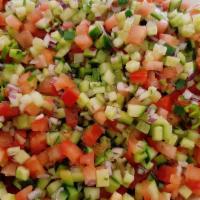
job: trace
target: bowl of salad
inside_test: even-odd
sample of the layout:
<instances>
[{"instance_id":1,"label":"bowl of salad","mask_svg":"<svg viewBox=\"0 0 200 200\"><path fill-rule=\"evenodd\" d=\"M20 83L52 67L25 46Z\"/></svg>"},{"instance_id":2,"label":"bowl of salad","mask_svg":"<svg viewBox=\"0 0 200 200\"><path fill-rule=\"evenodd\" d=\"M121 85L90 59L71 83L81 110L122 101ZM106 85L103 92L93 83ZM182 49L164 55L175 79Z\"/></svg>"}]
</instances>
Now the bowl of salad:
<instances>
[{"instance_id":1,"label":"bowl of salad","mask_svg":"<svg viewBox=\"0 0 200 200\"><path fill-rule=\"evenodd\" d=\"M200 5L192 5L186 0L48 0L0 0L0 168L0 200L139 200L200 200L200 43Z\"/></svg>"}]
</instances>

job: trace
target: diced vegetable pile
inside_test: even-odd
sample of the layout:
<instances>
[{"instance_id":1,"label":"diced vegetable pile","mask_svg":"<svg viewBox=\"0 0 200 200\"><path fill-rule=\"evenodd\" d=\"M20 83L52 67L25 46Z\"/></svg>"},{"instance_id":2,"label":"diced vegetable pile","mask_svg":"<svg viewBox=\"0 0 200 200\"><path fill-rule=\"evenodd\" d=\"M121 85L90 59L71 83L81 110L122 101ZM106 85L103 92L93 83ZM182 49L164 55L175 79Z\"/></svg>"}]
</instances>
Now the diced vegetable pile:
<instances>
[{"instance_id":1,"label":"diced vegetable pile","mask_svg":"<svg viewBox=\"0 0 200 200\"><path fill-rule=\"evenodd\" d=\"M0 144L0 200L104 200L108 199L113 200L196 200L200 199L200 6L191 7L187 0L65 0L0 0Z\"/></svg>"}]
</instances>

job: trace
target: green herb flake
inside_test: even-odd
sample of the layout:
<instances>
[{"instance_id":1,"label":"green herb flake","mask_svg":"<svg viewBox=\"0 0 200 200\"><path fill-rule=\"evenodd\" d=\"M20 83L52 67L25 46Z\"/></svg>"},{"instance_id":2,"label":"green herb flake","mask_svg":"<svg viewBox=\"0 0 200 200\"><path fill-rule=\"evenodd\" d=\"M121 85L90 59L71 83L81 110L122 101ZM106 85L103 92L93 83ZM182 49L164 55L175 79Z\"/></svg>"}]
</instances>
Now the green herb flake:
<instances>
[{"instance_id":1,"label":"green herb flake","mask_svg":"<svg viewBox=\"0 0 200 200\"><path fill-rule=\"evenodd\" d=\"M183 107L178 105L175 105L174 109L174 113L179 116L181 116L181 117L185 115L185 111Z\"/></svg>"},{"instance_id":2,"label":"green herb flake","mask_svg":"<svg viewBox=\"0 0 200 200\"><path fill-rule=\"evenodd\" d=\"M176 81L175 85L177 90L180 90L184 88L186 84L186 81L182 79L180 79Z\"/></svg>"},{"instance_id":3,"label":"green herb flake","mask_svg":"<svg viewBox=\"0 0 200 200\"><path fill-rule=\"evenodd\" d=\"M64 31L63 36L65 40L73 40L75 37L75 31L73 30L67 30L69 31Z\"/></svg>"},{"instance_id":4,"label":"green herb flake","mask_svg":"<svg viewBox=\"0 0 200 200\"><path fill-rule=\"evenodd\" d=\"M133 15L131 10L129 8L128 11L127 9L125 13L126 17L131 17Z\"/></svg>"},{"instance_id":5,"label":"green herb flake","mask_svg":"<svg viewBox=\"0 0 200 200\"><path fill-rule=\"evenodd\" d=\"M118 0L118 4L121 5L127 4L128 2L128 0Z\"/></svg>"}]
</instances>

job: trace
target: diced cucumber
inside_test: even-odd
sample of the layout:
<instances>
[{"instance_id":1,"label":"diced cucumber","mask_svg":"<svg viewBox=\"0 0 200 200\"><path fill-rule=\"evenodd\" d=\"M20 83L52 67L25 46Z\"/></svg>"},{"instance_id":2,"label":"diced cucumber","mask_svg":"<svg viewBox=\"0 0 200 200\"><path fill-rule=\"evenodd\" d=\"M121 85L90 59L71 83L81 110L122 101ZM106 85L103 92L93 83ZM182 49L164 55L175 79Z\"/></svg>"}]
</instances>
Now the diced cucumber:
<instances>
[{"instance_id":1,"label":"diced cucumber","mask_svg":"<svg viewBox=\"0 0 200 200\"><path fill-rule=\"evenodd\" d=\"M64 190L65 191L62 191L55 197L60 200L64 200L68 199L68 192Z\"/></svg>"},{"instance_id":2,"label":"diced cucumber","mask_svg":"<svg viewBox=\"0 0 200 200\"><path fill-rule=\"evenodd\" d=\"M61 142L61 139L60 132L48 132L46 135L46 140L48 145L51 146L52 146Z\"/></svg>"},{"instance_id":3,"label":"diced cucumber","mask_svg":"<svg viewBox=\"0 0 200 200\"><path fill-rule=\"evenodd\" d=\"M29 154L27 153L25 152L27 151L21 150L17 152L14 157L15 162L20 163L18 164L22 164L29 158L30 158Z\"/></svg>"},{"instance_id":4,"label":"diced cucumber","mask_svg":"<svg viewBox=\"0 0 200 200\"><path fill-rule=\"evenodd\" d=\"M128 104L128 109L127 110L128 114L132 117L139 117L145 112L146 108L146 106L140 105L138 105Z\"/></svg>"},{"instance_id":5,"label":"diced cucumber","mask_svg":"<svg viewBox=\"0 0 200 200\"><path fill-rule=\"evenodd\" d=\"M134 200L134 197L133 197L127 193L126 193L124 194L123 195L123 200Z\"/></svg>"},{"instance_id":6,"label":"diced cucumber","mask_svg":"<svg viewBox=\"0 0 200 200\"><path fill-rule=\"evenodd\" d=\"M148 21L146 26L147 28L147 34L148 36L152 36L157 35L157 31L158 32L156 23L153 21Z\"/></svg>"},{"instance_id":7,"label":"diced cucumber","mask_svg":"<svg viewBox=\"0 0 200 200\"><path fill-rule=\"evenodd\" d=\"M97 169L96 172L96 180L97 178L96 182L96 186L99 187L108 187L109 185L109 173L108 169Z\"/></svg>"},{"instance_id":8,"label":"diced cucumber","mask_svg":"<svg viewBox=\"0 0 200 200\"><path fill-rule=\"evenodd\" d=\"M129 125L131 125L133 121L133 118L129 116L127 112L121 111L120 114L119 122Z\"/></svg>"},{"instance_id":9,"label":"diced cucumber","mask_svg":"<svg viewBox=\"0 0 200 200\"><path fill-rule=\"evenodd\" d=\"M5 193L7 194L3 194L1 197L1 200L15 200L15 195L10 193Z\"/></svg>"},{"instance_id":10,"label":"diced cucumber","mask_svg":"<svg viewBox=\"0 0 200 200\"><path fill-rule=\"evenodd\" d=\"M163 139L167 141L168 140L169 140L172 134L172 126L168 121L161 117L159 117L153 124L157 126L162 126L163 128Z\"/></svg>"},{"instance_id":11,"label":"diced cucumber","mask_svg":"<svg viewBox=\"0 0 200 200\"><path fill-rule=\"evenodd\" d=\"M186 138L183 138L180 143L180 146L191 150L193 149L195 145L194 141L191 140Z\"/></svg>"},{"instance_id":12,"label":"diced cucumber","mask_svg":"<svg viewBox=\"0 0 200 200\"><path fill-rule=\"evenodd\" d=\"M178 11L181 5L182 1L183 0L171 0L169 6L169 12L170 12L177 9Z\"/></svg>"},{"instance_id":13,"label":"diced cucumber","mask_svg":"<svg viewBox=\"0 0 200 200\"><path fill-rule=\"evenodd\" d=\"M145 134L148 134L150 130L150 125L147 123L141 120L137 123L136 128L136 129Z\"/></svg>"},{"instance_id":14,"label":"diced cucumber","mask_svg":"<svg viewBox=\"0 0 200 200\"><path fill-rule=\"evenodd\" d=\"M159 191L155 181L153 181L155 180L151 181L148 187L149 194L151 194L151 199L158 200L159 200Z\"/></svg>"},{"instance_id":15,"label":"diced cucumber","mask_svg":"<svg viewBox=\"0 0 200 200\"><path fill-rule=\"evenodd\" d=\"M126 63L126 70L131 73L139 70L140 66L140 62L133 60L132 60Z\"/></svg>"},{"instance_id":16,"label":"diced cucumber","mask_svg":"<svg viewBox=\"0 0 200 200\"><path fill-rule=\"evenodd\" d=\"M42 190L44 190L46 188L50 181L50 178L40 178L37 183L37 187L41 189Z\"/></svg>"},{"instance_id":17,"label":"diced cucumber","mask_svg":"<svg viewBox=\"0 0 200 200\"><path fill-rule=\"evenodd\" d=\"M167 56L165 61L165 65L171 67L176 67L180 62L180 58L171 56Z\"/></svg>"},{"instance_id":18,"label":"diced cucumber","mask_svg":"<svg viewBox=\"0 0 200 200\"><path fill-rule=\"evenodd\" d=\"M179 192L182 197L186 199L187 199L191 196L192 192L191 189L184 185L180 187Z\"/></svg>"},{"instance_id":19,"label":"diced cucumber","mask_svg":"<svg viewBox=\"0 0 200 200\"><path fill-rule=\"evenodd\" d=\"M49 184L47 188L46 188L49 195L50 196L54 193L61 187L62 183L60 180L57 180Z\"/></svg>"},{"instance_id":20,"label":"diced cucumber","mask_svg":"<svg viewBox=\"0 0 200 200\"><path fill-rule=\"evenodd\" d=\"M127 169L124 174L123 180L123 184L125 187L129 187L129 185L133 182L134 178L134 176L135 175L131 174Z\"/></svg>"},{"instance_id":21,"label":"diced cucumber","mask_svg":"<svg viewBox=\"0 0 200 200\"><path fill-rule=\"evenodd\" d=\"M187 133L187 138L195 142L199 139L199 133L197 131L193 130L188 130Z\"/></svg>"},{"instance_id":22,"label":"diced cucumber","mask_svg":"<svg viewBox=\"0 0 200 200\"><path fill-rule=\"evenodd\" d=\"M68 200L79 200L79 193L77 189L73 187L67 187L67 190L69 195Z\"/></svg>"},{"instance_id":23,"label":"diced cucumber","mask_svg":"<svg viewBox=\"0 0 200 200\"><path fill-rule=\"evenodd\" d=\"M95 200L99 199L100 197L100 188L90 187L85 187L84 190L84 196L86 199Z\"/></svg>"},{"instance_id":24,"label":"diced cucumber","mask_svg":"<svg viewBox=\"0 0 200 200\"><path fill-rule=\"evenodd\" d=\"M29 117L31 116L24 114L22 114L20 115L15 118L13 122L14 126L18 129L29 129L31 126L32 117Z\"/></svg>"},{"instance_id":25,"label":"diced cucumber","mask_svg":"<svg viewBox=\"0 0 200 200\"><path fill-rule=\"evenodd\" d=\"M75 169L71 170L72 178L74 182L83 182L84 180L83 172L82 172L80 168L73 168Z\"/></svg>"},{"instance_id":26,"label":"diced cucumber","mask_svg":"<svg viewBox=\"0 0 200 200\"><path fill-rule=\"evenodd\" d=\"M199 32L200 32L200 14L197 14L192 16L193 18L193 23L196 31Z\"/></svg>"},{"instance_id":27,"label":"diced cucumber","mask_svg":"<svg viewBox=\"0 0 200 200\"><path fill-rule=\"evenodd\" d=\"M124 183L123 182L121 172L121 171L117 169L115 170L114 170L112 175L113 179L114 179L120 184Z\"/></svg>"},{"instance_id":28,"label":"diced cucumber","mask_svg":"<svg viewBox=\"0 0 200 200\"><path fill-rule=\"evenodd\" d=\"M162 141L163 139L163 127L161 126L152 126L151 130L152 138L154 141Z\"/></svg>"},{"instance_id":29,"label":"diced cucumber","mask_svg":"<svg viewBox=\"0 0 200 200\"><path fill-rule=\"evenodd\" d=\"M106 190L107 191L111 193L115 192L118 188L119 190L120 184L118 182L111 177L109 180L109 186L105 188Z\"/></svg>"},{"instance_id":30,"label":"diced cucumber","mask_svg":"<svg viewBox=\"0 0 200 200\"><path fill-rule=\"evenodd\" d=\"M74 183L71 171L65 169L61 169L60 171L59 169L59 176L63 182L67 185L72 186L74 185Z\"/></svg>"},{"instance_id":31,"label":"diced cucumber","mask_svg":"<svg viewBox=\"0 0 200 200\"><path fill-rule=\"evenodd\" d=\"M28 169L22 166L18 166L20 167L17 167L16 172L16 178L23 181L27 181L29 178L30 173Z\"/></svg>"}]
</instances>

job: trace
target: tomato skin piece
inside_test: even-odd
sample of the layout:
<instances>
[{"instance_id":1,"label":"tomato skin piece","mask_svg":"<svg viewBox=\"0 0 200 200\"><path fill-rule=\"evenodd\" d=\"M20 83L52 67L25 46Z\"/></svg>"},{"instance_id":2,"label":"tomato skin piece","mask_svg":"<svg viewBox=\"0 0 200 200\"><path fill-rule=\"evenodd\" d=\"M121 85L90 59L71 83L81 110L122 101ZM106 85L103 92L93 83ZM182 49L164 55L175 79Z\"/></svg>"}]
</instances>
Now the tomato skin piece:
<instances>
[{"instance_id":1,"label":"tomato skin piece","mask_svg":"<svg viewBox=\"0 0 200 200\"><path fill-rule=\"evenodd\" d=\"M167 29L169 25L167 21L162 19L163 20L158 21L157 24L158 34L160 34L165 33L165 32Z\"/></svg>"},{"instance_id":2,"label":"tomato skin piece","mask_svg":"<svg viewBox=\"0 0 200 200\"><path fill-rule=\"evenodd\" d=\"M77 107L73 107L71 108L67 108L65 109L66 119L66 124L71 127L73 128L77 126L78 124L78 117L79 109Z\"/></svg>"},{"instance_id":3,"label":"tomato skin piece","mask_svg":"<svg viewBox=\"0 0 200 200\"><path fill-rule=\"evenodd\" d=\"M19 31L20 27L21 29L22 24L20 20L16 17L14 15L10 15L8 16L7 16L5 20L7 25L11 27L17 31Z\"/></svg>"},{"instance_id":4,"label":"tomato skin piece","mask_svg":"<svg viewBox=\"0 0 200 200\"><path fill-rule=\"evenodd\" d=\"M156 172L156 175L159 180L165 183L170 183L170 179L172 174L176 174L177 169L175 168L177 167L167 166L169 165L164 165L160 167L159 168Z\"/></svg>"},{"instance_id":5,"label":"tomato skin piece","mask_svg":"<svg viewBox=\"0 0 200 200\"><path fill-rule=\"evenodd\" d=\"M46 133L42 132L41 133L39 132L32 132L30 136L30 149L32 154L37 154L46 149L47 148Z\"/></svg>"},{"instance_id":6,"label":"tomato skin piece","mask_svg":"<svg viewBox=\"0 0 200 200\"><path fill-rule=\"evenodd\" d=\"M156 103L157 106L162 108L170 112L172 111L172 108L173 104L170 96L169 95L164 97L163 97L157 102Z\"/></svg>"},{"instance_id":7,"label":"tomato skin piece","mask_svg":"<svg viewBox=\"0 0 200 200\"><path fill-rule=\"evenodd\" d=\"M200 147L198 147L196 146L194 150L194 157L198 165L200 166Z\"/></svg>"},{"instance_id":8,"label":"tomato skin piece","mask_svg":"<svg viewBox=\"0 0 200 200\"><path fill-rule=\"evenodd\" d=\"M33 178L37 178L45 174L45 171L43 167L35 155L34 155L28 159L24 164L25 167L29 169L31 177Z\"/></svg>"},{"instance_id":9,"label":"tomato skin piece","mask_svg":"<svg viewBox=\"0 0 200 200\"><path fill-rule=\"evenodd\" d=\"M4 14L0 14L0 27L4 27L6 24L5 19L3 15Z\"/></svg>"},{"instance_id":10,"label":"tomato skin piece","mask_svg":"<svg viewBox=\"0 0 200 200\"><path fill-rule=\"evenodd\" d=\"M33 103L31 103L27 105L24 109L24 111L28 114L32 116L35 116L39 114L41 110L40 109L40 108Z\"/></svg>"},{"instance_id":11,"label":"tomato skin piece","mask_svg":"<svg viewBox=\"0 0 200 200\"><path fill-rule=\"evenodd\" d=\"M31 191L32 193L33 187L34 186L29 185L31 186L28 186L24 188L15 195L15 199L18 200L28 200L28 195Z\"/></svg>"},{"instance_id":12,"label":"tomato skin piece","mask_svg":"<svg viewBox=\"0 0 200 200\"><path fill-rule=\"evenodd\" d=\"M71 107L72 107L76 104L76 100L77 101L79 96L78 95L73 89L68 88L68 89L65 90L62 96L63 97L61 97L64 102L66 106Z\"/></svg>"},{"instance_id":13,"label":"tomato skin piece","mask_svg":"<svg viewBox=\"0 0 200 200\"><path fill-rule=\"evenodd\" d=\"M22 48L26 49L32 46L33 37L30 31L26 30L21 31L23 32L17 33L15 37L17 41L20 45Z\"/></svg>"},{"instance_id":14,"label":"tomato skin piece","mask_svg":"<svg viewBox=\"0 0 200 200\"><path fill-rule=\"evenodd\" d=\"M71 140L66 140L65 142L61 143L60 147L61 149L62 154L68 158L71 162L73 164L79 164L80 157L81 157L83 153L81 149L75 144L70 141Z\"/></svg>"},{"instance_id":15,"label":"tomato skin piece","mask_svg":"<svg viewBox=\"0 0 200 200\"><path fill-rule=\"evenodd\" d=\"M11 176L15 176L16 174L16 170L18 166L19 165L13 162L11 162L7 163L1 170L1 173L5 175L6 177Z\"/></svg>"},{"instance_id":16,"label":"tomato skin piece","mask_svg":"<svg viewBox=\"0 0 200 200\"><path fill-rule=\"evenodd\" d=\"M97 124L94 124L88 128L84 133L82 138L83 142L85 145L90 147L96 144L96 143L99 138L103 133L103 130L101 126Z\"/></svg>"},{"instance_id":17,"label":"tomato skin piece","mask_svg":"<svg viewBox=\"0 0 200 200\"><path fill-rule=\"evenodd\" d=\"M91 153L83 154L80 158L80 164L84 166L84 165L89 166L94 166L94 152L89 152Z\"/></svg>"},{"instance_id":18,"label":"tomato skin piece","mask_svg":"<svg viewBox=\"0 0 200 200\"><path fill-rule=\"evenodd\" d=\"M131 83L136 84L142 85L145 84L148 78L148 72L145 70L141 70L131 73L130 74L130 79Z\"/></svg>"},{"instance_id":19,"label":"tomato skin piece","mask_svg":"<svg viewBox=\"0 0 200 200\"><path fill-rule=\"evenodd\" d=\"M37 133L37 131L41 132L45 132L48 131L49 128L48 119L47 117L42 117L44 118L34 120L31 124L31 127L32 131L36 131Z\"/></svg>"},{"instance_id":20,"label":"tomato skin piece","mask_svg":"<svg viewBox=\"0 0 200 200\"><path fill-rule=\"evenodd\" d=\"M0 105L0 116L9 117L14 117L19 115L20 113L19 108L17 107L11 107L9 103L7 102L1 102Z\"/></svg>"}]
</instances>

